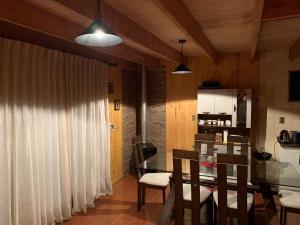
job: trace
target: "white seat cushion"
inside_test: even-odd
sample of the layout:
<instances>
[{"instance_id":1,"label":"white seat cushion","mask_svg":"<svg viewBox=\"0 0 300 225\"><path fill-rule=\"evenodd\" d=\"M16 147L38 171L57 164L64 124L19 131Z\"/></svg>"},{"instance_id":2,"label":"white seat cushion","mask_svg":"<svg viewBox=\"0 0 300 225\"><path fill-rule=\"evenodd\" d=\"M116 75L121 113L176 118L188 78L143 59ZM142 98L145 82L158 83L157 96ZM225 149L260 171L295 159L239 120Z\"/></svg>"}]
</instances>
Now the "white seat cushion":
<instances>
[{"instance_id":1,"label":"white seat cushion","mask_svg":"<svg viewBox=\"0 0 300 225\"><path fill-rule=\"evenodd\" d=\"M237 184L237 180L236 179L228 178L227 179L227 183L236 184ZM252 183L248 181L247 184L247 185L251 186L252 184Z\"/></svg>"},{"instance_id":2,"label":"white seat cushion","mask_svg":"<svg viewBox=\"0 0 300 225\"><path fill-rule=\"evenodd\" d=\"M169 183L169 178L171 175L171 173L146 173L140 178L139 182L142 183L152 185L164 187L168 185Z\"/></svg>"},{"instance_id":3,"label":"white seat cushion","mask_svg":"<svg viewBox=\"0 0 300 225\"><path fill-rule=\"evenodd\" d=\"M237 209L237 192L232 190L227 190L227 204L228 208L235 209ZM247 211L249 211L253 203L253 194L249 193L247 193ZM218 191L214 191L213 196L216 203L218 206Z\"/></svg>"},{"instance_id":4,"label":"white seat cushion","mask_svg":"<svg viewBox=\"0 0 300 225\"><path fill-rule=\"evenodd\" d=\"M287 207L291 208L300 209L300 191L286 190L282 190L282 188L279 192L280 202L283 207Z\"/></svg>"},{"instance_id":5,"label":"white seat cushion","mask_svg":"<svg viewBox=\"0 0 300 225\"><path fill-rule=\"evenodd\" d=\"M203 180L214 181L214 177L204 176L200 176L202 175L199 176L201 180Z\"/></svg>"},{"instance_id":6,"label":"white seat cushion","mask_svg":"<svg viewBox=\"0 0 300 225\"><path fill-rule=\"evenodd\" d=\"M206 188L207 187L200 186L200 203L202 203L207 200L207 199L211 194L212 193L210 189ZM191 201L192 198L191 193L191 184L188 184L184 183L183 186L183 196L184 200Z\"/></svg>"}]
</instances>

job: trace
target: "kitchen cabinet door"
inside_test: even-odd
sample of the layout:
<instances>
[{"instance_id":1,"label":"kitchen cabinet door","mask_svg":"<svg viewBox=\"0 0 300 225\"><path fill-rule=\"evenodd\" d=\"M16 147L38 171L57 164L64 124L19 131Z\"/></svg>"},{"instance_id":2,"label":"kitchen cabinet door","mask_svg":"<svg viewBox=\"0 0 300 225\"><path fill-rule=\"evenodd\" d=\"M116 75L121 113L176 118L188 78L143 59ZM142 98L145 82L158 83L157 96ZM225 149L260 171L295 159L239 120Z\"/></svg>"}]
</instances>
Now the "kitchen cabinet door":
<instances>
[{"instance_id":1,"label":"kitchen cabinet door","mask_svg":"<svg viewBox=\"0 0 300 225\"><path fill-rule=\"evenodd\" d=\"M197 112L198 114L202 114L206 113L213 114L215 113L215 107L214 100L215 102L214 90L210 90L204 89L206 90L198 90L197 103Z\"/></svg>"},{"instance_id":2,"label":"kitchen cabinet door","mask_svg":"<svg viewBox=\"0 0 300 225\"><path fill-rule=\"evenodd\" d=\"M217 89L219 90L215 90L215 114L227 114L232 115L234 111L233 89Z\"/></svg>"}]
</instances>

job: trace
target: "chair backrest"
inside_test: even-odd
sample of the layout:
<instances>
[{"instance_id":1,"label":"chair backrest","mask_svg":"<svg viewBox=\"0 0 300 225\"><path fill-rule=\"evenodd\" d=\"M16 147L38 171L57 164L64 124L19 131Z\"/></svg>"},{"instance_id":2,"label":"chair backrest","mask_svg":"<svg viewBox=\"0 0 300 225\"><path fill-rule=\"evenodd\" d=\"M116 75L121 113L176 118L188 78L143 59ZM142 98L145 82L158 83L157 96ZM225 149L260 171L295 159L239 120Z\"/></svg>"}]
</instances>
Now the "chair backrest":
<instances>
[{"instance_id":1,"label":"chair backrest","mask_svg":"<svg viewBox=\"0 0 300 225\"><path fill-rule=\"evenodd\" d=\"M143 169L138 169L136 166L144 162L144 159L142 147L142 142L141 137L139 134L138 136L134 136L132 139L132 152L134 160L135 167L136 173L138 180L145 172L145 170Z\"/></svg>"},{"instance_id":2,"label":"chair backrest","mask_svg":"<svg viewBox=\"0 0 300 225\"><path fill-rule=\"evenodd\" d=\"M244 136L233 136L229 135L227 139L227 154L233 154L234 152L234 144L236 143L240 144L241 148L241 154L244 155L248 155L248 137Z\"/></svg>"},{"instance_id":3,"label":"chair backrest","mask_svg":"<svg viewBox=\"0 0 300 225\"><path fill-rule=\"evenodd\" d=\"M197 151L180 150L174 149L173 152L173 175L175 190L175 225L183 224L183 214L185 203L183 196L183 183L182 164L182 160L190 160L190 169L191 195L192 199L191 203L192 219L192 224L200 224L200 192L199 169L199 152Z\"/></svg>"},{"instance_id":4,"label":"chair backrest","mask_svg":"<svg viewBox=\"0 0 300 225\"><path fill-rule=\"evenodd\" d=\"M200 154L201 152L201 148L202 144L206 144L207 146L207 155L213 155L214 151L215 134L210 134L202 133L200 134L195 134L195 150L199 151Z\"/></svg>"},{"instance_id":5,"label":"chair backrest","mask_svg":"<svg viewBox=\"0 0 300 225\"><path fill-rule=\"evenodd\" d=\"M247 225L248 221L247 204L247 173L248 159L246 155L242 155L217 154L217 163L218 185L218 217L219 225L227 224L227 217L237 217L239 225ZM228 208L227 203L227 187L228 189L227 180L227 165L237 165L237 208L235 209Z\"/></svg>"}]
</instances>

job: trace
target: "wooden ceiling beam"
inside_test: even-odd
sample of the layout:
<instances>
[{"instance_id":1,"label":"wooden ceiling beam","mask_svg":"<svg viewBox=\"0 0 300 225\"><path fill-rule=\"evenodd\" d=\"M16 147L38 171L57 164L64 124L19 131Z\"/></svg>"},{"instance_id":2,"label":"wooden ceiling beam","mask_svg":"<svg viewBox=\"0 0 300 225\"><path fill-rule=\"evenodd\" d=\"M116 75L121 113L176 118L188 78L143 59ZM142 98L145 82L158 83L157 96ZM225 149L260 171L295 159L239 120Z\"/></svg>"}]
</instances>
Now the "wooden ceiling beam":
<instances>
[{"instance_id":1,"label":"wooden ceiling beam","mask_svg":"<svg viewBox=\"0 0 300 225\"><path fill-rule=\"evenodd\" d=\"M205 54L216 63L218 62L218 54L206 36L197 22L192 16L186 7L181 0L152 0L179 28L185 32L187 36L188 36L199 46L200 46L204 53Z\"/></svg>"},{"instance_id":2,"label":"wooden ceiling beam","mask_svg":"<svg viewBox=\"0 0 300 225\"><path fill-rule=\"evenodd\" d=\"M290 47L289 52L289 56L290 60L294 60L300 56L300 38Z\"/></svg>"},{"instance_id":3,"label":"wooden ceiling beam","mask_svg":"<svg viewBox=\"0 0 300 225\"><path fill-rule=\"evenodd\" d=\"M81 46L74 42L74 37L80 33L85 28L81 25L75 24L61 17L48 12L40 8L26 2L22 1L2 1L0 9L0 18L4 21L12 23L40 32L49 36L61 39L65 41L71 42L79 48L92 49L87 47ZM119 58L130 61L140 64L144 64L148 66L153 68L157 68L159 64L159 60L149 55L144 54L136 50L122 44L117 46L104 48L97 48L97 51Z\"/></svg>"},{"instance_id":4,"label":"wooden ceiling beam","mask_svg":"<svg viewBox=\"0 0 300 225\"><path fill-rule=\"evenodd\" d=\"M292 18L296 17L300 17L300 1L298 0L265 0L264 11L263 10L262 20L265 21L275 20Z\"/></svg>"},{"instance_id":5,"label":"wooden ceiling beam","mask_svg":"<svg viewBox=\"0 0 300 225\"><path fill-rule=\"evenodd\" d=\"M53 36L47 35L41 32L28 28L9 22L0 19L0 36L2 37L29 43L45 47L45 48L58 50L72 54L101 61L101 62L115 64L115 63L123 69L138 72L139 70L139 64L135 63L116 57L110 55L96 50L96 49L84 47L72 42L67 41Z\"/></svg>"},{"instance_id":6,"label":"wooden ceiling beam","mask_svg":"<svg viewBox=\"0 0 300 225\"><path fill-rule=\"evenodd\" d=\"M261 20L264 7L264 0L256 0L256 4L254 14L254 21L252 31L251 51L251 56L252 60L254 60L256 55L256 51L259 37L261 28Z\"/></svg>"},{"instance_id":7,"label":"wooden ceiling beam","mask_svg":"<svg viewBox=\"0 0 300 225\"><path fill-rule=\"evenodd\" d=\"M121 13L114 9L109 5L102 1L101 4L101 12L102 18L116 33L124 38L126 44L126 40L131 41L146 48L146 49L163 58L170 60L174 62L180 62L180 53L153 35ZM96 12L96 1L92 1L64 0L25 0L52 13L68 19L73 21L86 27L91 23L95 16Z\"/></svg>"}]
</instances>

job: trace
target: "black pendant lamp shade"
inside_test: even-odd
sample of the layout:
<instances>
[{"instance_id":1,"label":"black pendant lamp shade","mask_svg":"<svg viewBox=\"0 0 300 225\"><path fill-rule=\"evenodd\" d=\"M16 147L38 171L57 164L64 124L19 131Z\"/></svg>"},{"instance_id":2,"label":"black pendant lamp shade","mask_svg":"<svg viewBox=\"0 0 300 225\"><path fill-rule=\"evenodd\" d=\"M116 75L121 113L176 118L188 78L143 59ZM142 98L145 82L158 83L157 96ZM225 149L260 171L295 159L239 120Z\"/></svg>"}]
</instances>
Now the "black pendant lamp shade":
<instances>
[{"instance_id":1,"label":"black pendant lamp shade","mask_svg":"<svg viewBox=\"0 0 300 225\"><path fill-rule=\"evenodd\" d=\"M97 0L97 13L96 18L83 32L83 33L76 37L75 40L78 43L82 45L94 47L104 47L113 46L121 43L122 42L122 38L114 33L100 18L99 14L100 8L100 2L101 1Z\"/></svg>"},{"instance_id":2,"label":"black pendant lamp shade","mask_svg":"<svg viewBox=\"0 0 300 225\"><path fill-rule=\"evenodd\" d=\"M190 74L192 72L186 65L182 63L183 64L178 65L174 71L171 73L176 74Z\"/></svg>"},{"instance_id":3,"label":"black pendant lamp shade","mask_svg":"<svg viewBox=\"0 0 300 225\"><path fill-rule=\"evenodd\" d=\"M182 63L178 65L174 71L171 73L176 74L189 74L193 72L184 64L183 48L183 44L187 41L185 40L179 40L179 42L181 45L181 51Z\"/></svg>"}]
</instances>

